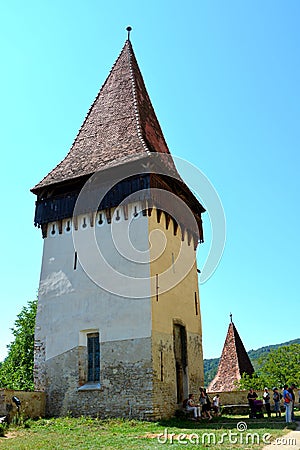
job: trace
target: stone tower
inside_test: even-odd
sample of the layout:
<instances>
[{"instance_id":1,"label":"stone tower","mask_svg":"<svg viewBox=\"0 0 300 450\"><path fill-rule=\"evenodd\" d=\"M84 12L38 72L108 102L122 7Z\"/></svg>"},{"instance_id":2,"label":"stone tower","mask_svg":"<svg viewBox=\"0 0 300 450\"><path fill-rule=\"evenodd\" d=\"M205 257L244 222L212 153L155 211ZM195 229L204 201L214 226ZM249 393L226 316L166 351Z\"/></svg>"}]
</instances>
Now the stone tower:
<instances>
[{"instance_id":1,"label":"stone tower","mask_svg":"<svg viewBox=\"0 0 300 450\"><path fill-rule=\"evenodd\" d=\"M44 242L35 336L35 389L46 391L46 414L51 415L62 415L70 411L75 415L121 416L152 419L171 416L190 390L195 392L203 382L203 365L201 319L195 254L198 243L203 241L201 214L205 210L179 176L177 172L150 100L130 42L128 37L121 52L93 103L67 155L32 191L37 197L34 224L41 228Z\"/></svg>"},{"instance_id":2,"label":"stone tower","mask_svg":"<svg viewBox=\"0 0 300 450\"><path fill-rule=\"evenodd\" d=\"M243 373L251 375L254 373L254 369L237 330L232 320L232 315L219 363L217 374L208 387L208 392L214 392L231 391L237 389L236 383L240 380Z\"/></svg>"}]
</instances>

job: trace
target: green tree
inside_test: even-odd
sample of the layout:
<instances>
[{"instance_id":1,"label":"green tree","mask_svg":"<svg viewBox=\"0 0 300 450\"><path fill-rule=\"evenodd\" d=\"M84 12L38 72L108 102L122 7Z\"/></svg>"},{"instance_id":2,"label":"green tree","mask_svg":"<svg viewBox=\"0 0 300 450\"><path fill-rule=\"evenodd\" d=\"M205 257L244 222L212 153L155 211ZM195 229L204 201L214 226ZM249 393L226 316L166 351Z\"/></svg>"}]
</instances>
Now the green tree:
<instances>
[{"instance_id":1,"label":"green tree","mask_svg":"<svg viewBox=\"0 0 300 450\"><path fill-rule=\"evenodd\" d=\"M33 375L34 353L34 335L36 312L37 304L37 300L27 302L27 306L23 307L14 324L14 326L11 330L14 337L14 341L8 345L8 355L0 367L0 387L5 387L10 389L25 390L34 390Z\"/></svg>"},{"instance_id":2,"label":"green tree","mask_svg":"<svg viewBox=\"0 0 300 450\"><path fill-rule=\"evenodd\" d=\"M280 347L271 351L265 356L261 357L258 362L258 368L255 373L251 376L244 374L243 375L239 383L239 389L248 389L252 387L256 389L263 389L265 386L272 387L276 386L281 387L285 384L295 383L298 387L300 384L300 344L292 344L290 345Z\"/></svg>"},{"instance_id":3,"label":"green tree","mask_svg":"<svg viewBox=\"0 0 300 450\"><path fill-rule=\"evenodd\" d=\"M263 380L261 376L256 373L258 372L254 372L253 375L249 375L245 373L242 374L242 378L238 381L234 384L236 384L236 388L240 390L248 390L251 388L258 390L263 389L266 385Z\"/></svg>"}]
</instances>

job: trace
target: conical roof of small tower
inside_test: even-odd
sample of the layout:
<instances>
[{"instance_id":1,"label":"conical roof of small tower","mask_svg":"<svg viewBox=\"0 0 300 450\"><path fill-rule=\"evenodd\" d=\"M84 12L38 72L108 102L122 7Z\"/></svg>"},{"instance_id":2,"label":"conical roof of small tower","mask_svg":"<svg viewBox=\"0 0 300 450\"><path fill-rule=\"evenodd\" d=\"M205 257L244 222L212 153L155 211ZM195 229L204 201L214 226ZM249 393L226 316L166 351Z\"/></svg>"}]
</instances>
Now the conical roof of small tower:
<instances>
[{"instance_id":1,"label":"conical roof of small tower","mask_svg":"<svg viewBox=\"0 0 300 450\"><path fill-rule=\"evenodd\" d=\"M170 153L144 83L130 40L127 39L121 52L93 103L66 157L40 182L31 191L37 193L43 188L53 184L65 182L82 176L91 174L102 169L111 167L138 159L143 158L151 152Z\"/></svg>"},{"instance_id":2,"label":"conical roof of small tower","mask_svg":"<svg viewBox=\"0 0 300 450\"><path fill-rule=\"evenodd\" d=\"M232 320L229 325L227 334L221 356L216 376L209 385L207 389L210 392L214 392L231 391L236 389L236 382L241 379L242 374L246 373L250 375L254 372L254 369L237 330Z\"/></svg>"}]
</instances>

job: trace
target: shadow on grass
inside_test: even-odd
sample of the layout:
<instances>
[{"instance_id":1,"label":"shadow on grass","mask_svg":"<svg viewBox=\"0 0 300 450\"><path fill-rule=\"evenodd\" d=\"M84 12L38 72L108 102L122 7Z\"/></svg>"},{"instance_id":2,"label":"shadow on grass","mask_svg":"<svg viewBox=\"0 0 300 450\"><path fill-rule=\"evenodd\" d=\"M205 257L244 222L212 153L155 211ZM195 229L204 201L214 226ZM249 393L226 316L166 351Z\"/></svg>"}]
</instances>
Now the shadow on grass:
<instances>
[{"instance_id":1,"label":"shadow on grass","mask_svg":"<svg viewBox=\"0 0 300 450\"><path fill-rule=\"evenodd\" d=\"M214 417L210 422L206 419L198 421L194 421L190 419L182 418L175 418L158 421L158 424L164 427L173 427L185 429L207 429L237 429L237 423L245 423L248 430L269 429L275 429L282 430L286 428L294 431L297 427L297 423L286 424L284 415L280 417L282 418L274 417L269 418L265 417L260 419L249 419L249 417L244 416L223 416L219 417ZM297 414L295 418L298 423L300 422L300 414Z\"/></svg>"}]
</instances>

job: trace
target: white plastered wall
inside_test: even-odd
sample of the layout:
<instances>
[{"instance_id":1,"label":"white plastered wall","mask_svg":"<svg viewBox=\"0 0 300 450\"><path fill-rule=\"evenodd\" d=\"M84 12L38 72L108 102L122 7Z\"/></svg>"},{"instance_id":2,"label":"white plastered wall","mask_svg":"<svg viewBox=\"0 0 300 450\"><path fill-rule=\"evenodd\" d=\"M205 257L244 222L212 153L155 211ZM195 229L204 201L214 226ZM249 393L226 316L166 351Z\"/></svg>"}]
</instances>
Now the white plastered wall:
<instances>
[{"instance_id":1,"label":"white plastered wall","mask_svg":"<svg viewBox=\"0 0 300 450\"><path fill-rule=\"evenodd\" d=\"M57 225L53 224L56 231L52 236L53 223L48 226L48 236L44 240L44 245L39 294L38 310L36 324L36 339L45 343L46 351L46 360L61 354L81 344L80 340L81 332L85 330L99 330L101 342L143 338L151 336L150 269L149 264L132 263L122 256L115 249L111 238L110 226L106 222L102 225L93 227L105 257L109 259L109 264L118 271L144 278L144 298L130 298L113 294L103 289L88 276L80 264L80 253L78 257L76 269L74 267L75 248L72 232L67 232L64 220L62 235L58 233ZM119 226L121 235L127 226L132 221L132 229L131 236L134 246L144 252L142 256L149 259L148 225L148 218L140 214L134 221L131 214L126 222L122 214L119 222L114 226L117 231ZM78 218L78 230L73 233L80 233L83 237L90 225L87 219L87 228L82 228L82 218ZM97 261L93 261L93 255L90 264L97 269ZM93 254L88 251L89 243L87 242L88 255ZM131 207L128 212L133 212Z\"/></svg>"}]
</instances>

